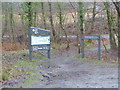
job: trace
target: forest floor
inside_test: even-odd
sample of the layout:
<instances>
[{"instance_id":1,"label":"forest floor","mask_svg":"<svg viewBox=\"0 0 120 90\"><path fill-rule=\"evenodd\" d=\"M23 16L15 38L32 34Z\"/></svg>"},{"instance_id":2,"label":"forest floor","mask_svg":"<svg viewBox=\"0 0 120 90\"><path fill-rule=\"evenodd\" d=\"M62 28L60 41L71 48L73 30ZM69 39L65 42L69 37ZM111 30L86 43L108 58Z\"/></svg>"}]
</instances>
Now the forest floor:
<instances>
[{"instance_id":1,"label":"forest floor","mask_svg":"<svg viewBox=\"0 0 120 90\"><path fill-rule=\"evenodd\" d=\"M40 79L37 83L32 85L31 88L50 88L117 88L118 86L118 70L117 66L109 63L103 63L99 61L96 61L92 62L87 59L82 59L73 54L74 51L72 50L67 53L63 52L62 52L60 56L54 55L56 56L52 57L52 60L48 61L43 61L42 64L41 64L44 71L42 72L40 72L40 74L42 73L43 78ZM38 61L37 63L42 63Z\"/></svg>"},{"instance_id":2,"label":"forest floor","mask_svg":"<svg viewBox=\"0 0 120 90\"><path fill-rule=\"evenodd\" d=\"M23 50L13 51L7 51L3 50L2 55L2 70L3 68L2 76L2 80L0 80L0 83L2 83L1 88L9 87L12 88L62 88L117 88L118 86L118 54L117 50L109 50L109 46L107 38L104 43L105 43L109 53L106 53L105 49L102 45L102 42L101 45L101 60L97 60L97 42L93 40L92 44L86 42L85 53L85 58L81 58L81 54L78 54L78 51L76 45L75 39L74 38L70 44L70 49L68 50L65 49L66 45L62 42L61 46L60 44L53 44L51 50L51 59L46 59L47 55L45 53L41 54L42 53L37 52L32 55L35 57L37 57L37 59L33 59L32 61L29 61L29 52L27 49ZM10 48L6 47L6 50L10 50L12 46L12 44Z\"/></svg>"},{"instance_id":3,"label":"forest floor","mask_svg":"<svg viewBox=\"0 0 120 90\"><path fill-rule=\"evenodd\" d=\"M16 88L14 87L21 88L19 87L28 88L117 88L118 86L118 67L117 63L107 62L96 60L91 60L87 58L82 59L81 57L80 59L80 55L76 54L77 52L77 51L74 47L73 49L67 50L68 51L64 50L60 51L60 50L52 52L51 59L45 59L44 60L45 56L41 58L43 58L43 60L37 59L39 60L34 60L31 62L35 64L33 65L31 65L32 67L32 69L30 69L31 67L27 68L22 68L21 72L25 74L27 73L29 69L36 71L33 73L32 71L32 76L22 78L14 80L11 80L11 82L7 82L2 85L2 87L7 87ZM16 68L13 69L20 69L20 67ZM27 64L25 64L26 66L27 67ZM87 52L86 55L87 57Z\"/></svg>"}]
</instances>

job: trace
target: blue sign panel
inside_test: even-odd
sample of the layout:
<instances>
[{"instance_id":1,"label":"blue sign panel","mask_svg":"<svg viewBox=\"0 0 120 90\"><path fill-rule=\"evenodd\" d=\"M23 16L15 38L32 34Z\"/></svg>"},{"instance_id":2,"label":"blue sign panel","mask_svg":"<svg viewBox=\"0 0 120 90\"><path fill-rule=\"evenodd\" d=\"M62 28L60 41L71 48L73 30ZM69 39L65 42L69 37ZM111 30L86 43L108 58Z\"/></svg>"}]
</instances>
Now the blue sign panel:
<instances>
[{"instance_id":1,"label":"blue sign panel","mask_svg":"<svg viewBox=\"0 0 120 90\"><path fill-rule=\"evenodd\" d=\"M84 35L83 34L82 39L100 39L100 36L98 35Z\"/></svg>"}]
</instances>

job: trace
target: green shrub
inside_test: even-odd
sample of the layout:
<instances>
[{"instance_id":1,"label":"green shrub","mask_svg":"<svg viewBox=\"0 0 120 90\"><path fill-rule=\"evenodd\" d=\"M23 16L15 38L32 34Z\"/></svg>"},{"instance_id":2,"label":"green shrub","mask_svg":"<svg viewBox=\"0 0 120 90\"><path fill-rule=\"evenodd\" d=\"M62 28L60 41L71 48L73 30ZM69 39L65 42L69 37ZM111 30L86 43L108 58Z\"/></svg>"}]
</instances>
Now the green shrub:
<instances>
[{"instance_id":1,"label":"green shrub","mask_svg":"<svg viewBox=\"0 0 120 90\"><path fill-rule=\"evenodd\" d=\"M92 40L88 39L90 40L85 41L85 46L90 46L92 44Z\"/></svg>"},{"instance_id":2,"label":"green shrub","mask_svg":"<svg viewBox=\"0 0 120 90\"><path fill-rule=\"evenodd\" d=\"M8 73L4 72L2 74L2 80L5 80L3 81L8 80L9 80L9 78Z\"/></svg>"}]
</instances>

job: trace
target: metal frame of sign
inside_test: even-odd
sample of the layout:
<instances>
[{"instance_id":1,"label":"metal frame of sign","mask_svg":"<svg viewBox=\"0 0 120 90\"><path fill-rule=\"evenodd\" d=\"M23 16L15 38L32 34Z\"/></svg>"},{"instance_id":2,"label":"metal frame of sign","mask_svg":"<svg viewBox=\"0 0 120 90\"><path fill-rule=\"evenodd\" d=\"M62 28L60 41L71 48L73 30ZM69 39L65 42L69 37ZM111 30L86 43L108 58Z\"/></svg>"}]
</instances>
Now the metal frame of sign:
<instances>
[{"instance_id":1,"label":"metal frame of sign","mask_svg":"<svg viewBox=\"0 0 120 90\"><path fill-rule=\"evenodd\" d=\"M85 55L84 52L84 40L87 39L93 39L98 40L98 59L101 60L101 54L100 47L101 49L100 45L101 45L100 39L100 35L84 35L81 37L82 45L82 50L81 48L82 52L82 57L83 59Z\"/></svg>"},{"instance_id":2,"label":"metal frame of sign","mask_svg":"<svg viewBox=\"0 0 120 90\"><path fill-rule=\"evenodd\" d=\"M50 58L50 42L46 44L39 43L37 44L33 44L32 46L32 36L37 36L41 37L44 36L42 37L46 36L50 36L51 34L51 32L52 31L43 29L32 27L29 29L29 59L32 60L33 56L32 58L32 53L35 51L47 50L48 58Z\"/></svg>"}]
</instances>

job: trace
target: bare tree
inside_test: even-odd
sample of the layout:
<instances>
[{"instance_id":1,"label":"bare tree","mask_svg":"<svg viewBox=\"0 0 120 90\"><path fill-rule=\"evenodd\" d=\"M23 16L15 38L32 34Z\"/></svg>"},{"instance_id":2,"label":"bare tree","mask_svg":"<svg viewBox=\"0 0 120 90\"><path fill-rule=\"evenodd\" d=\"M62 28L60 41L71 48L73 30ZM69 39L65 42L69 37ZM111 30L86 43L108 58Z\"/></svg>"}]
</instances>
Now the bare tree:
<instances>
[{"instance_id":1,"label":"bare tree","mask_svg":"<svg viewBox=\"0 0 120 90\"><path fill-rule=\"evenodd\" d=\"M80 54L80 42L81 42L79 33L81 32L79 28L80 26L79 25L76 25L76 32L78 32L78 34L76 35L77 36L76 41L77 41L77 46L78 46L78 52ZM72 11L71 13L74 21L74 23L77 23L77 21L75 19L77 15L76 14L74 15L72 14ZM73 4L70 2L70 4L72 6L73 9L77 9L73 6ZM79 22L78 22L79 23Z\"/></svg>"},{"instance_id":2,"label":"bare tree","mask_svg":"<svg viewBox=\"0 0 120 90\"><path fill-rule=\"evenodd\" d=\"M23 12L26 14L21 18L24 18L25 19L23 23L25 23L27 27L24 35L25 43L27 46L28 44L28 36L27 38L28 34L28 31L31 26L32 26L33 22L31 21L33 21L32 16L33 16L32 7L32 2L24 2L22 5Z\"/></svg>"},{"instance_id":3,"label":"bare tree","mask_svg":"<svg viewBox=\"0 0 120 90\"><path fill-rule=\"evenodd\" d=\"M12 41L13 44L15 41L15 36L14 33L15 35L15 31L14 27L15 29L14 18L13 13L13 9L12 4L14 3L10 3L10 10L9 17L11 29Z\"/></svg>"},{"instance_id":4,"label":"bare tree","mask_svg":"<svg viewBox=\"0 0 120 90\"><path fill-rule=\"evenodd\" d=\"M118 49L119 49L120 49L120 7L120 1L118 2L113 2L113 4L114 4L118 14ZM120 52L119 50L119 54Z\"/></svg>"},{"instance_id":5,"label":"bare tree","mask_svg":"<svg viewBox=\"0 0 120 90\"><path fill-rule=\"evenodd\" d=\"M9 11L7 5L8 7L8 3L6 2L5 1L2 5L2 7L4 14L4 27L2 32L2 36L4 36L5 32L8 32L8 22L9 24L8 19L9 15ZM5 8L5 6L6 6L6 7Z\"/></svg>"},{"instance_id":6,"label":"bare tree","mask_svg":"<svg viewBox=\"0 0 120 90\"><path fill-rule=\"evenodd\" d=\"M45 30L46 28L46 19L45 14L44 11L45 13L44 7L44 3L42 1L41 3L42 14L44 26Z\"/></svg>"},{"instance_id":7,"label":"bare tree","mask_svg":"<svg viewBox=\"0 0 120 90\"><path fill-rule=\"evenodd\" d=\"M60 4L58 3L57 2L58 6L58 15L60 28L61 28L65 35L67 43L67 45L66 49L69 49L70 45L69 44L69 40L68 39L66 30L64 28L64 17L65 17L62 13L62 9Z\"/></svg>"},{"instance_id":8,"label":"bare tree","mask_svg":"<svg viewBox=\"0 0 120 90\"><path fill-rule=\"evenodd\" d=\"M94 2L94 4L92 14L93 14L92 17L91 28L91 32L90 32L91 34L94 30L94 26L95 18L96 12L95 14L96 10L96 2Z\"/></svg>"},{"instance_id":9,"label":"bare tree","mask_svg":"<svg viewBox=\"0 0 120 90\"><path fill-rule=\"evenodd\" d=\"M110 6L109 2L104 2L105 7L107 15L108 23L108 28L110 40L110 45L112 50L113 49L117 48L117 46L115 40L114 33L112 31L112 26L113 22L110 11Z\"/></svg>"},{"instance_id":10,"label":"bare tree","mask_svg":"<svg viewBox=\"0 0 120 90\"><path fill-rule=\"evenodd\" d=\"M52 30L53 40L54 42L56 39L56 34L53 21L53 20L52 7L52 6L51 2L48 2L49 8L49 13L50 13L49 17Z\"/></svg>"},{"instance_id":11,"label":"bare tree","mask_svg":"<svg viewBox=\"0 0 120 90\"><path fill-rule=\"evenodd\" d=\"M81 35L83 35L84 31L83 25L84 23L84 6L82 2L78 2L78 24L80 28Z\"/></svg>"},{"instance_id":12,"label":"bare tree","mask_svg":"<svg viewBox=\"0 0 120 90\"><path fill-rule=\"evenodd\" d=\"M80 29L79 28L78 41L78 53L80 53L80 46L81 48L80 44L81 46L81 41L80 37L84 34L84 30L83 26L84 22L84 6L82 2L78 2L78 26Z\"/></svg>"}]
</instances>

